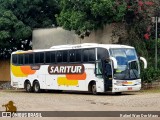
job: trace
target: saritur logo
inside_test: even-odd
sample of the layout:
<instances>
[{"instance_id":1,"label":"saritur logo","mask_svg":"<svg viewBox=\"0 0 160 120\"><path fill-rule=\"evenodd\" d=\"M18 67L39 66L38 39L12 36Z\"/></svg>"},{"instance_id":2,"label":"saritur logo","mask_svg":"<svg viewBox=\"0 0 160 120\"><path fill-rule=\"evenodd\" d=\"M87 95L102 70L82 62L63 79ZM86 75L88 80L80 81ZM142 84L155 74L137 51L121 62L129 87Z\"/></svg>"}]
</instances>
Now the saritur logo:
<instances>
[{"instance_id":1,"label":"saritur logo","mask_svg":"<svg viewBox=\"0 0 160 120\"><path fill-rule=\"evenodd\" d=\"M84 72L84 65L80 64L72 64L70 65L50 65L48 68L48 73L51 74L83 74Z\"/></svg>"}]
</instances>

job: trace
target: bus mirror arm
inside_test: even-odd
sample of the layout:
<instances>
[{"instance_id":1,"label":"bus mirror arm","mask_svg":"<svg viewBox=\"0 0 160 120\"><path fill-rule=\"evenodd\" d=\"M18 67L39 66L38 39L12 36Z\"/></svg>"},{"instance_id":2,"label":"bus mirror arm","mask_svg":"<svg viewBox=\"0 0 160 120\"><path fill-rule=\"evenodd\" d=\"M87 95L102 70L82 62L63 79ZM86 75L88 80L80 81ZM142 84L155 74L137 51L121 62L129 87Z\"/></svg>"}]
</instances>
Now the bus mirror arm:
<instances>
[{"instance_id":1,"label":"bus mirror arm","mask_svg":"<svg viewBox=\"0 0 160 120\"><path fill-rule=\"evenodd\" d=\"M141 57L140 56L140 60L142 60L144 64L144 69L147 69L147 62L145 58Z\"/></svg>"},{"instance_id":2,"label":"bus mirror arm","mask_svg":"<svg viewBox=\"0 0 160 120\"><path fill-rule=\"evenodd\" d=\"M117 69L118 68L117 61L114 57L110 57L111 61L112 59L114 69Z\"/></svg>"}]
</instances>

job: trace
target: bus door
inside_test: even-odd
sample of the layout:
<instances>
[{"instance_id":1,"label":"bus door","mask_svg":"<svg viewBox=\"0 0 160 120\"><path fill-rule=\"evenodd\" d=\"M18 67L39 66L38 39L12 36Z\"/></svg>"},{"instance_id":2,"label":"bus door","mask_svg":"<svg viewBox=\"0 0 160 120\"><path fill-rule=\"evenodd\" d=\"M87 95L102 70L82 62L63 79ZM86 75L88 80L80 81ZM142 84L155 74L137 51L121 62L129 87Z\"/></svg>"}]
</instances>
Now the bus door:
<instances>
[{"instance_id":1,"label":"bus door","mask_svg":"<svg viewBox=\"0 0 160 120\"><path fill-rule=\"evenodd\" d=\"M96 72L96 76L101 77L104 81L104 90L107 91L111 91L112 89L112 80L113 76L112 78L113 73L112 75L113 72L111 63L106 60L102 60L100 61L96 61L96 66L95 64Z\"/></svg>"},{"instance_id":2,"label":"bus door","mask_svg":"<svg viewBox=\"0 0 160 120\"><path fill-rule=\"evenodd\" d=\"M112 71L112 67L110 62L106 60L104 60L102 61L103 73L104 85L105 91L111 91L112 89L112 77L113 79L112 74L113 76Z\"/></svg>"}]
</instances>

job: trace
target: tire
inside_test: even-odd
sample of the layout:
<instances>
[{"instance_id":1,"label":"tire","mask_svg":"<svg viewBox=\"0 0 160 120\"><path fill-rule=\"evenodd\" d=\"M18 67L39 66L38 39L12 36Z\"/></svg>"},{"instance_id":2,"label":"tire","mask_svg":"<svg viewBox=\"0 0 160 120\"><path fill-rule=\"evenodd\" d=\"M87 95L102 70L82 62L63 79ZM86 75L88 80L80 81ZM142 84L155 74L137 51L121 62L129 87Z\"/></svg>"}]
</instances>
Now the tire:
<instances>
[{"instance_id":1,"label":"tire","mask_svg":"<svg viewBox=\"0 0 160 120\"><path fill-rule=\"evenodd\" d=\"M35 93L39 93L41 91L39 82L37 81L35 82L34 82L33 86L33 90Z\"/></svg>"},{"instance_id":2,"label":"tire","mask_svg":"<svg viewBox=\"0 0 160 120\"><path fill-rule=\"evenodd\" d=\"M96 83L95 82L92 86L91 91L92 89L92 93L93 95L97 95L98 94L97 91L96 87Z\"/></svg>"},{"instance_id":3,"label":"tire","mask_svg":"<svg viewBox=\"0 0 160 120\"><path fill-rule=\"evenodd\" d=\"M28 92L32 92L32 87L30 83L31 82L26 82L25 86L25 90Z\"/></svg>"}]
</instances>

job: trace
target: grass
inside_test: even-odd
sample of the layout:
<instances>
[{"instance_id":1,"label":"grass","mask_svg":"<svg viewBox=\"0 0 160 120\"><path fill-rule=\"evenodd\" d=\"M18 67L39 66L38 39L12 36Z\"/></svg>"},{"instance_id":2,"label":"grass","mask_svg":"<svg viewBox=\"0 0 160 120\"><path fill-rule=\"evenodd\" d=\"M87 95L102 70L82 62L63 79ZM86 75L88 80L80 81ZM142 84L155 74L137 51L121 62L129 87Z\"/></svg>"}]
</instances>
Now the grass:
<instances>
[{"instance_id":1,"label":"grass","mask_svg":"<svg viewBox=\"0 0 160 120\"><path fill-rule=\"evenodd\" d=\"M146 93L160 93L160 87L156 87L158 88L151 88L143 90L142 90L139 92Z\"/></svg>"}]
</instances>

